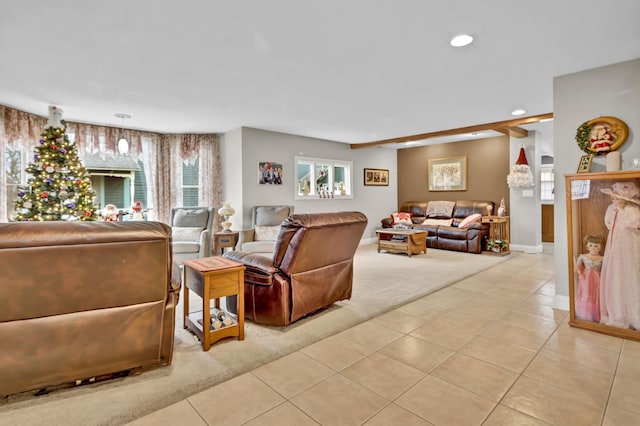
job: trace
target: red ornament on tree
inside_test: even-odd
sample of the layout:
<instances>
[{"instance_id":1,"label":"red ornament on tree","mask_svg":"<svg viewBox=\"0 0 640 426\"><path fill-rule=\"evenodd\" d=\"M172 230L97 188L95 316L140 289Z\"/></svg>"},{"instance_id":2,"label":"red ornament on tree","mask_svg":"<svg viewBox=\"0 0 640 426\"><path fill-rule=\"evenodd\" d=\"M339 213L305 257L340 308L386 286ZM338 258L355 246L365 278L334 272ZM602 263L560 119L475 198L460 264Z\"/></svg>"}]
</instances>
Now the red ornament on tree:
<instances>
[{"instance_id":1,"label":"red ornament on tree","mask_svg":"<svg viewBox=\"0 0 640 426\"><path fill-rule=\"evenodd\" d=\"M51 147L54 151L55 150L57 149L57 145L56 144L52 144Z\"/></svg>"},{"instance_id":2,"label":"red ornament on tree","mask_svg":"<svg viewBox=\"0 0 640 426\"><path fill-rule=\"evenodd\" d=\"M45 191L41 193L41 198L45 199L46 197L47 199L49 195L48 192Z\"/></svg>"},{"instance_id":3,"label":"red ornament on tree","mask_svg":"<svg viewBox=\"0 0 640 426\"><path fill-rule=\"evenodd\" d=\"M90 211L85 211L84 214L85 217L90 217L92 216L92 212Z\"/></svg>"}]
</instances>

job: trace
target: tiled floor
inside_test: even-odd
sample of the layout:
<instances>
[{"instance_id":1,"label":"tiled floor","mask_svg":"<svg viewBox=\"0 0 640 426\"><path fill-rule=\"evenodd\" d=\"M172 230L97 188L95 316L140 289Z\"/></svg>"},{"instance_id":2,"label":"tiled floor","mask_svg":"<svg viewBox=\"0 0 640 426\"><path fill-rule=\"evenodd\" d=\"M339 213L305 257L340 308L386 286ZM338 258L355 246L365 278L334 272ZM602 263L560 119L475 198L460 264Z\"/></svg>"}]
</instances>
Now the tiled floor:
<instances>
[{"instance_id":1,"label":"tiled floor","mask_svg":"<svg viewBox=\"0 0 640 426\"><path fill-rule=\"evenodd\" d=\"M567 312L552 308L554 291L553 257L547 254L522 255L435 293L312 345L131 423L135 425L363 425L640 425L640 343L573 328L567 325Z\"/></svg>"}]
</instances>

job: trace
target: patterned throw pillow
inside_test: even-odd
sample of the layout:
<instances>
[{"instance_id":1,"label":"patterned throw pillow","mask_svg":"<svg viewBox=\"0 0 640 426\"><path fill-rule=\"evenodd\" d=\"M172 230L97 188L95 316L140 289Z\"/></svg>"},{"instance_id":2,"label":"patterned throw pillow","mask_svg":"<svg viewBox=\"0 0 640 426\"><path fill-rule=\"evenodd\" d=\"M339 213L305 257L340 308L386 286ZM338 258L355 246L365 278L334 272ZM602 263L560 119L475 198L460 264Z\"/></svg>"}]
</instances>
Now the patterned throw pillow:
<instances>
[{"instance_id":1,"label":"patterned throw pillow","mask_svg":"<svg viewBox=\"0 0 640 426\"><path fill-rule=\"evenodd\" d=\"M198 242L200 239L200 235L204 228L200 227L172 227L172 240L177 242L180 241L194 241Z\"/></svg>"},{"instance_id":2,"label":"patterned throw pillow","mask_svg":"<svg viewBox=\"0 0 640 426\"><path fill-rule=\"evenodd\" d=\"M255 234L254 237L254 241L275 241L277 238L280 229L280 225L271 226L267 226L255 225L254 230Z\"/></svg>"},{"instance_id":3,"label":"patterned throw pillow","mask_svg":"<svg viewBox=\"0 0 640 426\"><path fill-rule=\"evenodd\" d=\"M402 212L398 212L396 213L392 213L391 215L393 219L393 223L394 225L401 224L411 225L413 224L411 220L411 215L410 213Z\"/></svg>"}]
</instances>

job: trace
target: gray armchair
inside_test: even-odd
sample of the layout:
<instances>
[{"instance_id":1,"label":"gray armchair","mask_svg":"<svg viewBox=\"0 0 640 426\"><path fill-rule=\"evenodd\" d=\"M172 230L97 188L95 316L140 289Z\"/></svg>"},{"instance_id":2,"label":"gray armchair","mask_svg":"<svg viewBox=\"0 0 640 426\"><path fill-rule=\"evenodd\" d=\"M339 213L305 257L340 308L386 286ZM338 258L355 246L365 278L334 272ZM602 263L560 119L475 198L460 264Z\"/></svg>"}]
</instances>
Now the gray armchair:
<instances>
[{"instance_id":1,"label":"gray armchair","mask_svg":"<svg viewBox=\"0 0 640 426\"><path fill-rule=\"evenodd\" d=\"M179 265L185 260L211 256L211 251L212 231L214 216L214 209L207 207L173 207L170 213L170 222L169 224L172 228L172 246L173 260L175 264Z\"/></svg>"},{"instance_id":2,"label":"gray armchair","mask_svg":"<svg viewBox=\"0 0 640 426\"><path fill-rule=\"evenodd\" d=\"M286 205L275 205L271 206L255 206L252 210L252 228L240 231L240 235L238 247L240 251L258 253L273 253L278 233L280 229L280 224L288 217L293 214L294 207Z\"/></svg>"}]
</instances>

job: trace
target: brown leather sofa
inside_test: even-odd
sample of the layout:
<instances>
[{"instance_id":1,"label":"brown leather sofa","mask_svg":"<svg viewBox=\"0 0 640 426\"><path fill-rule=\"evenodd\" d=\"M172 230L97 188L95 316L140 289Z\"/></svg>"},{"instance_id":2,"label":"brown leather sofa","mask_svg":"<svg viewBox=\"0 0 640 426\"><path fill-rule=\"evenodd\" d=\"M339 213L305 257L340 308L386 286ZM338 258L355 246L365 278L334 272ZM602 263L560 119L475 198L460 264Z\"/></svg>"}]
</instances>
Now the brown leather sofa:
<instances>
[{"instance_id":1,"label":"brown leather sofa","mask_svg":"<svg viewBox=\"0 0 640 426\"><path fill-rule=\"evenodd\" d=\"M126 222L30 222L0 223L0 395L104 378L114 374L125 375L136 370L171 364L174 336L175 309L181 284L171 279L171 229L161 222Z\"/></svg>"},{"instance_id":2,"label":"brown leather sofa","mask_svg":"<svg viewBox=\"0 0 640 426\"><path fill-rule=\"evenodd\" d=\"M333 213L298 214L291 215L282 222L272 258L263 254L234 251L227 252L223 256L242 263L246 266L245 275L245 318L257 323L282 326L287 325L305 316L328 306L337 301L350 298L352 290L353 268L353 257L367 224L367 217L359 212L339 212Z\"/></svg>"},{"instance_id":3,"label":"brown leather sofa","mask_svg":"<svg viewBox=\"0 0 640 426\"><path fill-rule=\"evenodd\" d=\"M490 206L493 212L495 205L493 201L476 200L456 200L450 213L445 212L441 209L430 210L430 201L411 201L402 203L398 211L411 213L412 229L428 230L427 247L473 253L481 253L489 234L489 225L479 222L475 222L462 229L457 226L468 216L475 214L485 216L489 213L486 207ZM451 220L451 225L435 224L422 224L427 219L444 220ZM393 218L389 217L381 219L382 228L393 228Z\"/></svg>"}]
</instances>

